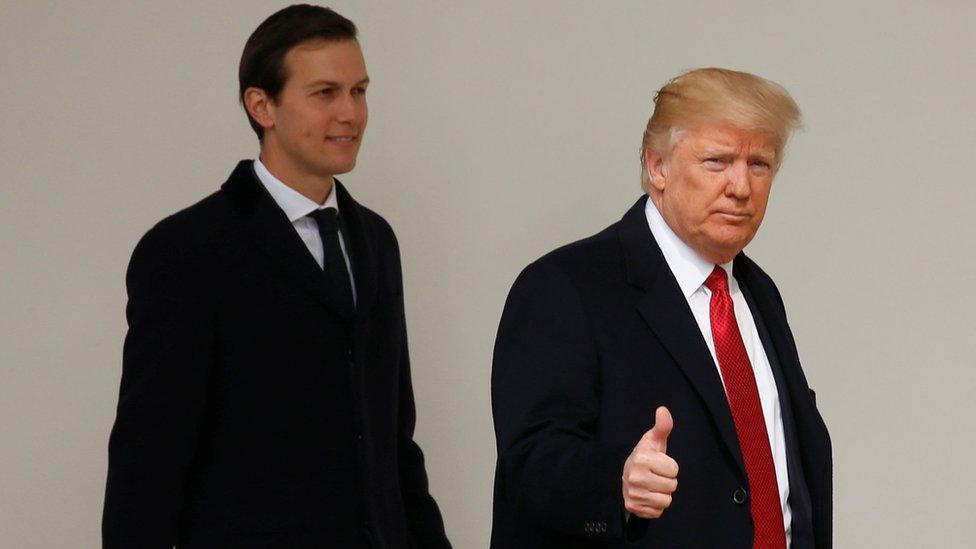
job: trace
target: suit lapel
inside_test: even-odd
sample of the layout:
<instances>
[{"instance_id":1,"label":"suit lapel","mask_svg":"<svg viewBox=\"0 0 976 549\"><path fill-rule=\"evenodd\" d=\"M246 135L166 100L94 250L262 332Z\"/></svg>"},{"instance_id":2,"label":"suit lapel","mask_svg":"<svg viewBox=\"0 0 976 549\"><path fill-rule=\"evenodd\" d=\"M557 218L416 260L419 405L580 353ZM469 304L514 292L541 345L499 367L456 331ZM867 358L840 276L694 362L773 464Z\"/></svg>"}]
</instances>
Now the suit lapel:
<instances>
[{"instance_id":1,"label":"suit lapel","mask_svg":"<svg viewBox=\"0 0 976 549\"><path fill-rule=\"evenodd\" d=\"M342 308L333 303L327 288L327 281L322 270L317 263L287 217L253 173L253 161L245 160L240 162L222 188L244 216L244 231L260 253L266 257L268 262L283 279L293 282L338 315Z\"/></svg>"},{"instance_id":2,"label":"suit lapel","mask_svg":"<svg viewBox=\"0 0 976 549\"><path fill-rule=\"evenodd\" d=\"M785 314L773 294L776 291L760 278L754 265L749 259L740 254L735 263L743 265L736 276L739 280L743 280L750 290L758 312L766 326L775 351L779 359L782 373L793 408L794 418L800 428L802 423L804 428L799 429L798 439L806 432L814 429L821 438L814 440L797 440L805 453L814 451L808 445L817 444L816 452L829 453L829 447L820 448L828 439L827 430L810 393L809 386L800 364L794 340L790 332Z\"/></svg>"},{"instance_id":3,"label":"suit lapel","mask_svg":"<svg viewBox=\"0 0 976 549\"><path fill-rule=\"evenodd\" d=\"M364 214L364 208L354 200L342 184L337 180L335 184L341 217L344 225L343 229L348 231L347 245L352 249L350 255L357 295L356 315L358 323L366 318L369 310L375 302L377 286L377 251L375 247L376 237L373 233L372 227L366 220Z\"/></svg>"},{"instance_id":4,"label":"suit lapel","mask_svg":"<svg viewBox=\"0 0 976 549\"><path fill-rule=\"evenodd\" d=\"M789 391L791 400L798 414L815 411L802 370L793 340L788 327L787 321L771 293L759 278L749 259L741 253L735 261L735 277L744 283L755 305L755 313L759 314L767 330L780 365L785 384Z\"/></svg>"},{"instance_id":5,"label":"suit lapel","mask_svg":"<svg viewBox=\"0 0 976 549\"><path fill-rule=\"evenodd\" d=\"M809 391L809 386L801 367L793 338L774 287L760 275L756 266L746 257L741 254L736 260L735 276L747 288L755 306L752 314L758 315L757 324L764 324L779 364L792 414L793 441L799 460L798 472L803 474L805 494L809 499L808 511L812 516L812 532L806 531L806 524L796 522L799 513L794 514L794 525L799 524L793 543L799 548L803 543L803 536L807 536L806 542L829 540L831 536L831 503L830 499L831 473L831 452L828 431ZM791 492L794 488L794 476L791 471ZM791 504L800 505L791 495Z\"/></svg>"},{"instance_id":6,"label":"suit lapel","mask_svg":"<svg viewBox=\"0 0 976 549\"><path fill-rule=\"evenodd\" d=\"M749 269L748 258L741 254L735 259L734 274L751 313L771 369L775 379L786 443L786 453L790 503L792 515L792 548L807 547L812 541L812 532L809 527L811 523L811 504L800 453L791 394L776 347L773 343L767 321L768 316L761 313L757 305L753 290L755 280L751 286L745 273Z\"/></svg>"},{"instance_id":7,"label":"suit lapel","mask_svg":"<svg viewBox=\"0 0 976 549\"><path fill-rule=\"evenodd\" d=\"M625 215L619 225L619 234L625 257L628 282L644 290L644 294L637 304L638 311L650 329L679 366L688 380L703 400L730 454L743 474L745 470L731 414L723 385L696 321L648 226L644 210L647 198L645 194Z\"/></svg>"}]
</instances>

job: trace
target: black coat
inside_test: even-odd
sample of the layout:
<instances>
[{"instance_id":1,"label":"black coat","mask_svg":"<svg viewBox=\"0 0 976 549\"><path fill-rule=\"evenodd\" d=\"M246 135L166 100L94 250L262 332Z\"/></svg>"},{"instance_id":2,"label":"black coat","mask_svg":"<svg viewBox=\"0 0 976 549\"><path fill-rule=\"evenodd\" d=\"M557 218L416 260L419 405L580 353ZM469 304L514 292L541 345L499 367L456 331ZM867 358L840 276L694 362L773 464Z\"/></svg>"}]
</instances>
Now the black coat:
<instances>
[{"instance_id":1,"label":"black coat","mask_svg":"<svg viewBox=\"0 0 976 549\"><path fill-rule=\"evenodd\" d=\"M347 227L358 300L355 318L341 318L330 306L323 273L280 208L257 180L250 161L242 161L217 193L155 225L136 246L127 275L129 329L124 346L123 371L117 417L109 442L109 467L102 529L104 547L326 547L350 545L367 538L373 548L448 547L439 510L429 493L422 452L413 440L415 413L408 358L398 245L390 227L380 216L355 202L337 181L337 199Z\"/></svg>"},{"instance_id":2,"label":"black coat","mask_svg":"<svg viewBox=\"0 0 976 549\"><path fill-rule=\"evenodd\" d=\"M496 340L492 376L492 404L498 448L491 547L499 549L598 547L752 548L752 525L748 503L737 503L732 495L748 483L722 382L695 319L646 222L644 196L615 224L596 235L556 250L530 265L520 274L507 300ZM802 371L779 293L770 278L742 253L734 260L734 274L750 305L777 383L786 436L794 549L831 546L831 453L828 435ZM679 464L678 489L670 506L658 520L625 519L621 489L623 464L644 432L653 425L655 408L667 405L676 424L668 442L668 452Z\"/></svg>"}]
</instances>

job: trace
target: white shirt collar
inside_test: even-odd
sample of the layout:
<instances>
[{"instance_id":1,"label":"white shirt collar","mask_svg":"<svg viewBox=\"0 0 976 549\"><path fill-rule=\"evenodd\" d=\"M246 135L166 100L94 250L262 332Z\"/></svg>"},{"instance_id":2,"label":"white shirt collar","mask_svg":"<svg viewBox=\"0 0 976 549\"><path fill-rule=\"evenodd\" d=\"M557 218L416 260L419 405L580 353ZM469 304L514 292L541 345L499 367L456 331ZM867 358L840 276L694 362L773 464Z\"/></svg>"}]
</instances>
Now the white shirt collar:
<instances>
[{"instance_id":1,"label":"white shirt collar","mask_svg":"<svg viewBox=\"0 0 976 549\"><path fill-rule=\"evenodd\" d=\"M338 203L336 198L335 183L324 203L320 205L296 191L271 174L259 158L254 160L253 166L256 175L278 205L285 213L291 223L306 216L316 209L322 209L330 207L335 208L338 212Z\"/></svg>"},{"instance_id":2,"label":"white shirt collar","mask_svg":"<svg viewBox=\"0 0 976 549\"><path fill-rule=\"evenodd\" d=\"M648 197L645 207L645 213L650 229L681 289L686 299L698 290L713 270L715 265L702 257L678 237L660 214L652 200ZM728 275L730 291L734 291L738 288L732 273L732 261L721 265Z\"/></svg>"}]
</instances>

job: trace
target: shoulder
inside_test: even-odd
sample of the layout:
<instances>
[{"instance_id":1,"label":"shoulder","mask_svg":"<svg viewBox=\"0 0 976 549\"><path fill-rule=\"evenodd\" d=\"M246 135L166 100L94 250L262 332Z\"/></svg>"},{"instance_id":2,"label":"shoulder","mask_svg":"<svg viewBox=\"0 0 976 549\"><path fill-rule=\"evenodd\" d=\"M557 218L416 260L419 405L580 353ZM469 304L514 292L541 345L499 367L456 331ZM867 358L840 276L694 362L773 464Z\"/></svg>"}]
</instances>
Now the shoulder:
<instances>
[{"instance_id":1,"label":"shoulder","mask_svg":"<svg viewBox=\"0 0 976 549\"><path fill-rule=\"evenodd\" d=\"M338 197L340 212L353 212L363 233L361 236L368 240L382 252L389 250L398 253L398 246L396 237L392 228L385 218L370 208L357 201L340 181L336 180L335 187Z\"/></svg>"},{"instance_id":2,"label":"shoulder","mask_svg":"<svg viewBox=\"0 0 976 549\"><path fill-rule=\"evenodd\" d=\"M758 287L750 288L754 291L759 291L766 292L773 296L779 304L781 308L785 308L783 300L778 288L770 275L753 260L742 252L735 260L737 262L736 269L741 269L741 272L746 273L752 283Z\"/></svg>"},{"instance_id":3,"label":"shoulder","mask_svg":"<svg viewBox=\"0 0 976 549\"><path fill-rule=\"evenodd\" d=\"M226 226L231 208L224 191L217 191L194 204L164 218L158 222L146 232L140 241L140 245L177 246L183 249L193 249L214 241L214 239Z\"/></svg>"},{"instance_id":4,"label":"shoulder","mask_svg":"<svg viewBox=\"0 0 976 549\"><path fill-rule=\"evenodd\" d=\"M397 247L397 241L394 230L388 221L382 216L368 207L357 203L356 207L363 225L370 233L373 237L377 239L379 244L385 244Z\"/></svg>"},{"instance_id":5,"label":"shoulder","mask_svg":"<svg viewBox=\"0 0 976 549\"><path fill-rule=\"evenodd\" d=\"M564 245L538 258L523 269L516 279L511 292L512 296L521 295L529 299L542 294L552 294L565 296L572 295L586 299L603 293L602 289L607 286L625 280L623 255L617 231L617 223L594 235L565 245Z\"/></svg>"},{"instance_id":6,"label":"shoulder","mask_svg":"<svg viewBox=\"0 0 976 549\"><path fill-rule=\"evenodd\" d=\"M366 206L356 203L355 206L360 225L361 236L373 250L379 263L378 268L391 268L398 273L401 268L401 258L398 240L393 229L388 221L382 216Z\"/></svg>"},{"instance_id":7,"label":"shoulder","mask_svg":"<svg viewBox=\"0 0 976 549\"><path fill-rule=\"evenodd\" d=\"M215 248L227 232L230 207L224 192L217 191L196 203L162 219L148 230L138 241L130 259L127 277L130 283L136 278L146 278L197 270L202 272L203 267L214 255Z\"/></svg>"},{"instance_id":8,"label":"shoulder","mask_svg":"<svg viewBox=\"0 0 976 549\"><path fill-rule=\"evenodd\" d=\"M197 241L203 240L219 227L229 211L229 204L223 191L217 191L194 204L164 218L147 231L146 236L154 240L165 241L171 241L184 245L191 245Z\"/></svg>"},{"instance_id":9,"label":"shoulder","mask_svg":"<svg viewBox=\"0 0 976 549\"><path fill-rule=\"evenodd\" d=\"M522 274L546 273L550 276L565 277L579 284L587 284L599 279L605 279L618 271L623 273L623 254L618 235L618 225L616 223L594 235L562 246L544 255L530 264L523 270Z\"/></svg>"}]
</instances>

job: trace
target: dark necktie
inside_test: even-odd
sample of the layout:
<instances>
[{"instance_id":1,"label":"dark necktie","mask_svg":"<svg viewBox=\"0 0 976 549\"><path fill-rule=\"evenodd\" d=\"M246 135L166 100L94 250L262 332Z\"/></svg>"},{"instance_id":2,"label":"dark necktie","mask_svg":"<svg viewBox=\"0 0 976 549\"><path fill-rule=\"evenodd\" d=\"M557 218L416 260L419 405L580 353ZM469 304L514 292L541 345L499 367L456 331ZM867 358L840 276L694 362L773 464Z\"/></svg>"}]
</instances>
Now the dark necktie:
<instances>
[{"instance_id":1,"label":"dark necktie","mask_svg":"<svg viewBox=\"0 0 976 549\"><path fill-rule=\"evenodd\" d=\"M710 317L713 339L717 356L746 469L751 496L750 507L754 525L754 537L753 548L758 549L785 549L786 543L782 511L773 459L754 373L737 324L732 300L728 288L727 274L723 268L717 265L704 283L712 292L710 302Z\"/></svg>"},{"instance_id":2,"label":"dark necktie","mask_svg":"<svg viewBox=\"0 0 976 549\"><path fill-rule=\"evenodd\" d=\"M340 314L351 315L355 309L350 279L339 241L337 209L331 208L316 209L309 215L316 221L324 252L324 271L328 279L332 301Z\"/></svg>"}]
</instances>

